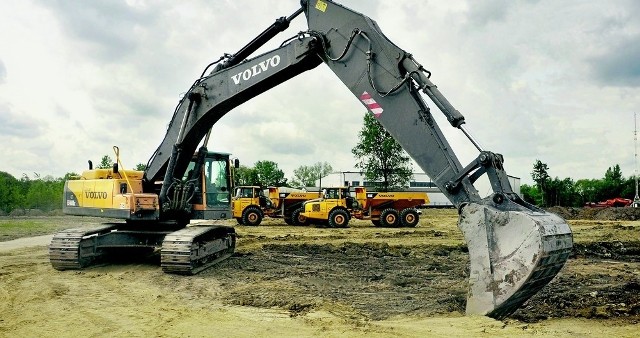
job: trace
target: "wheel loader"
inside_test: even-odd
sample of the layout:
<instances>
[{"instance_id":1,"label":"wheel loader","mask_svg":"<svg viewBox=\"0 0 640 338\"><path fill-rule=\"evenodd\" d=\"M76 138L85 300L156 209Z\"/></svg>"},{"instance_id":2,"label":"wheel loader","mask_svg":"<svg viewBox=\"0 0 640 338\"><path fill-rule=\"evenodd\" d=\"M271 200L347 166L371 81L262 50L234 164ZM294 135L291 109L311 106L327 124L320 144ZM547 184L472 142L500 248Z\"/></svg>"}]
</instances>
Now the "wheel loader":
<instances>
[{"instance_id":1,"label":"wheel loader","mask_svg":"<svg viewBox=\"0 0 640 338\"><path fill-rule=\"evenodd\" d=\"M198 227L187 224L192 218L217 219L232 218L230 199L218 198L209 206L204 178L210 165L220 169L226 161L206 163L207 149L211 127L232 109L282 83L322 64L328 67L370 114L374 116L433 181L459 211L459 228L463 233L470 256L469 285L466 313L502 318L512 313L554 278L569 257L573 246L572 232L566 222L558 216L529 204L514 192L508 179L503 155L482 148L467 129L464 116L449 102L432 81L434 74L417 61L415 57L388 39L373 19L330 0L301 0L299 9L287 17L282 17L233 55L227 53L207 66L179 102L170 121L165 137L150 159L146 169L124 185L122 179L127 180L127 172L87 173L82 189L69 182L65 193L66 213L114 217L124 220L90 229L70 230L55 235L50 248L52 265L57 269L81 268L105 252L127 246L159 247L163 253L163 269L168 272L195 273L228 256L236 245L234 228L218 226ZM451 126L465 135L478 155L466 166L461 163L436 122L426 98L444 115ZM255 51L287 28L290 22L303 13L309 29L289 35L276 49L252 57ZM479 178L487 176L493 192L487 197L481 197L474 184ZM429 34L420 30L420 22L415 22L413 34ZM321 97L326 83L319 84L316 98ZM192 158L201 144L200 159L192 162ZM224 190L215 187L218 192L229 193L230 184ZM199 167L189 173L190 162Z\"/></svg>"}]
</instances>

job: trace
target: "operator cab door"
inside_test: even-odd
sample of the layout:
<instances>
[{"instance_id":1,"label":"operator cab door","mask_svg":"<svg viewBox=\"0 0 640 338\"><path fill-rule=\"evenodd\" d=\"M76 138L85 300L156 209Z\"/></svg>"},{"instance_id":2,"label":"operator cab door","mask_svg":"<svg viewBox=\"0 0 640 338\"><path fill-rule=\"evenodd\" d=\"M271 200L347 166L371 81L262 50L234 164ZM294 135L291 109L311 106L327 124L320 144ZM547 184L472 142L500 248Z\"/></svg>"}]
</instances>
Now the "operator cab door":
<instances>
[{"instance_id":1,"label":"operator cab door","mask_svg":"<svg viewBox=\"0 0 640 338\"><path fill-rule=\"evenodd\" d=\"M207 152L202 163L199 178L199 189L196 189L196 198L192 214L192 218L203 219L226 219L231 218L231 177L229 161L229 154L225 154L212 152ZM196 167L193 161L189 166L190 169Z\"/></svg>"}]
</instances>

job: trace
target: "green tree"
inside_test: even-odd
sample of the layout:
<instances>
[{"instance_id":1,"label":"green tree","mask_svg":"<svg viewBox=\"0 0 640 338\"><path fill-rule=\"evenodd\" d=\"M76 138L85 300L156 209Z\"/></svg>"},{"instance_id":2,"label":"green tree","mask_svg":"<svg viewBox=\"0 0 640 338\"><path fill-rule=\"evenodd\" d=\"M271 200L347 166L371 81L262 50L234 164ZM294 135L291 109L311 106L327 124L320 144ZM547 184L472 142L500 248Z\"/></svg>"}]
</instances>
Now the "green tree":
<instances>
[{"instance_id":1,"label":"green tree","mask_svg":"<svg viewBox=\"0 0 640 338\"><path fill-rule=\"evenodd\" d=\"M333 171L331 165L327 162L318 162L310 166L303 165L294 170L294 177L291 181L291 185L294 187L303 187L314 186L316 181L321 178L326 176Z\"/></svg>"},{"instance_id":2,"label":"green tree","mask_svg":"<svg viewBox=\"0 0 640 338\"><path fill-rule=\"evenodd\" d=\"M104 155L101 160L100 164L96 167L99 169L107 169L112 168L114 163L112 159L108 155Z\"/></svg>"},{"instance_id":3,"label":"green tree","mask_svg":"<svg viewBox=\"0 0 640 338\"><path fill-rule=\"evenodd\" d=\"M259 185L259 181L257 173L254 168L252 168L242 165L235 169L234 174L234 185L237 186L255 185Z\"/></svg>"},{"instance_id":4,"label":"green tree","mask_svg":"<svg viewBox=\"0 0 640 338\"><path fill-rule=\"evenodd\" d=\"M566 178L561 181L557 176L555 179L549 180L547 184L546 199L548 205L559 206L575 206L574 200L575 200L574 196L576 195L574 186L574 182L570 178Z\"/></svg>"},{"instance_id":5,"label":"green tree","mask_svg":"<svg viewBox=\"0 0 640 338\"><path fill-rule=\"evenodd\" d=\"M13 200L14 204L13 206L13 210L20 209L27 209L27 205L26 196L30 186L32 182L28 175L23 173L22 177L18 180L13 192Z\"/></svg>"},{"instance_id":6,"label":"green tree","mask_svg":"<svg viewBox=\"0 0 640 338\"><path fill-rule=\"evenodd\" d=\"M624 189L624 179L619 165L617 164L612 167L609 167L605 173L601 189L604 195L605 199L613 198L622 196L622 192Z\"/></svg>"},{"instance_id":7,"label":"green tree","mask_svg":"<svg viewBox=\"0 0 640 338\"><path fill-rule=\"evenodd\" d=\"M17 194L16 190L18 186L18 180L10 174L6 172L0 172L0 211L8 213L15 207Z\"/></svg>"},{"instance_id":8,"label":"green tree","mask_svg":"<svg viewBox=\"0 0 640 338\"><path fill-rule=\"evenodd\" d=\"M575 182L575 186L576 200L575 204L581 206L588 202L594 202L599 201L601 196L600 189L602 182L601 180L593 179L580 179Z\"/></svg>"},{"instance_id":9,"label":"green tree","mask_svg":"<svg viewBox=\"0 0 640 338\"><path fill-rule=\"evenodd\" d=\"M287 186L287 180L284 176L284 172L278 168L278 164L272 161L259 161L255 163L254 168L258 180L257 185L264 187L271 186Z\"/></svg>"},{"instance_id":10,"label":"green tree","mask_svg":"<svg viewBox=\"0 0 640 338\"><path fill-rule=\"evenodd\" d=\"M636 194L635 181L635 176L631 176L624 181L622 190L621 195L623 197L631 199L634 199Z\"/></svg>"},{"instance_id":11,"label":"green tree","mask_svg":"<svg viewBox=\"0 0 640 338\"><path fill-rule=\"evenodd\" d=\"M545 201L545 192L551 178L548 173L549 168L547 164L542 162L538 159L534 162L533 170L531 176L538 188L541 193L541 198L540 205L546 206Z\"/></svg>"},{"instance_id":12,"label":"green tree","mask_svg":"<svg viewBox=\"0 0 640 338\"><path fill-rule=\"evenodd\" d=\"M406 186L412 177L412 169L409 157L396 140L389 134L372 114L366 113L364 117L364 122L361 130L358 135L360 142L351 150L357 161L356 167L362 169L366 180L377 182L381 182L381 189L386 190L393 188Z\"/></svg>"},{"instance_id":13,"label":"green tree","mask_svg":"<svg viewBox=\"0 0 640 338\"><path fill-rule=\"evenodd\" d=\"M521 196L525 201L534 205L539 205L541 200L542 199L541 194L536 185L532 186L526 184L522 184L520 187L520 192Z\"/></svg>"},{"instance_id":14,"label":"green tree","mask_svg":"<svg viewBox=\"0 0 640 338\"><path fill-rule=\"evenodd\" d=\"M147 167L147 165L142 163L138 163L135 168L135 170L141 171L145 171Z\"/></svg>"},{"instance_id":15,"label":"green tree","mask_svg":"<svg viewBox=\"0 0 640 338\"><path fill-rule=\"evenodd\" d=\"M50 211L61 207L63 196L63 183L62 179L56 179L50 176L45 177L43 179L39 177L31 182L25 197L27 209L38 209L44 211Z\"/></svg>"},{"instance_id":16,"label":"green tree","mask_svg":"<svg viewBox=\"0 0 640 338\"><path fill-rule=\"evenodd\" d=\"M65 175L62 179L62 181L73 180L75 180L80 179L80 175L74 172L69 172L65 174Z\"/></svg>"}]
</instances>

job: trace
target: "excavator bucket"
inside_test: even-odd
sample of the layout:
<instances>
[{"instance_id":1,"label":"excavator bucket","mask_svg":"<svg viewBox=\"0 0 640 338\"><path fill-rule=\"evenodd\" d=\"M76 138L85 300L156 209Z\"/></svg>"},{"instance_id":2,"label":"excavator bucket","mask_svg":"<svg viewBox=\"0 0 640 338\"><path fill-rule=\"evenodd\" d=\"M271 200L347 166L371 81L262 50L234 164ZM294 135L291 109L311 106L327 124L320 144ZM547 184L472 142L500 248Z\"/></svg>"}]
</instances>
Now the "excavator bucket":
<instances>
[{"instance_id":1,"label":"excavator bucket","mask_svg":"<svg viewBox=\"0 0 640 338\"><path fill-rule=\"evenodd\" d=\"M499 210L492 206L475 203L469 203L461 209L458 227L463 233L469 250L470 260L469 285L466 310L467 314L485 315L499 319L507 316L514 312L527 300L554 278L569 257L573 244L572 233L567 223L557 215L541 211L510 211Z\"/></svg>"}]
</instances>

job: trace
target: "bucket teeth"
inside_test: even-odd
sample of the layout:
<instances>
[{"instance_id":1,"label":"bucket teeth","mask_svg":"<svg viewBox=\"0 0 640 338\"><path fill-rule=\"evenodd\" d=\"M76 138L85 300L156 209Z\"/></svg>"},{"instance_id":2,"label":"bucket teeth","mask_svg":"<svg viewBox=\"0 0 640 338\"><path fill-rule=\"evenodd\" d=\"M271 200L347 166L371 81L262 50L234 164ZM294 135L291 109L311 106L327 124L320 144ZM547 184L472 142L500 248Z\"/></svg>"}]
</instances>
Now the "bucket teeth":
<instances>
[{"instance_id":1,"label":"bucket teeth","mask_svg":"<svg viewBox=\"0 0 640 338\"><path fill-rule=\"evenodd\" d=\"M552 213L528 211L502 211L491 206L472 203L462 209L458 225L464 236L469 250L470 260L470 268L469 285L466 310L467 314L478 314L500 319L512 314L527 300L552 280L561 269L571 253L573 242L572 234L568 225L563 219Z\"/></svg>"}]
</instances>

